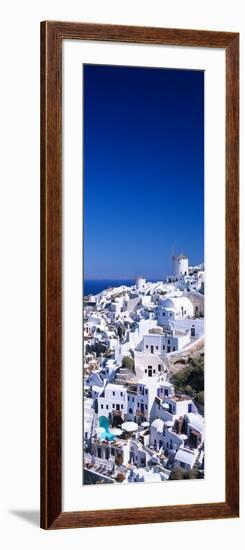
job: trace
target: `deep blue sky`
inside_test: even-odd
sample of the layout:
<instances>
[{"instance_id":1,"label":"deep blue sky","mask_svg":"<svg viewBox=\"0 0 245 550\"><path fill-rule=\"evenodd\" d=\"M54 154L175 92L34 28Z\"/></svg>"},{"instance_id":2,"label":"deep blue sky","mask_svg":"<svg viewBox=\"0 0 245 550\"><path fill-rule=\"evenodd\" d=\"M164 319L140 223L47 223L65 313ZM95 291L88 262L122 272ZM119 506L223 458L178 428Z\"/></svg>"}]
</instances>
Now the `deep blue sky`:
<instances>
[{"instance_id":1,"label":"deep blue sky","mask_svg":"<svg viewBox=\"0 0 245 550\"><path fill-rule=\"evenodd\" d=\"M189 256L191 265L204 260L204 73L199 71L109 66L84 65L84 278L113 279L133 278L140 274L150 279L160 279L171 272L171 253L174 245L176 253L182 252Z\"/></svg>"}]
</instances>

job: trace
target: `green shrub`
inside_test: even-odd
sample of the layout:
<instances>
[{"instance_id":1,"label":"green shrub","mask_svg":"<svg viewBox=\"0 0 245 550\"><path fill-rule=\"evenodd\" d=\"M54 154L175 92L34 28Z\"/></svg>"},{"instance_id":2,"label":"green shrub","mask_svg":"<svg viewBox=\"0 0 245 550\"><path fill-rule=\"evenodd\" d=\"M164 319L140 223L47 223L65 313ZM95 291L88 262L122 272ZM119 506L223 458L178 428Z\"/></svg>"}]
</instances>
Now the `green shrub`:
<instances>
[{"instance_id":1,"label":"green shrub","mask_svg":"<svg viewBox=\"0 0 245 550\"><path fill-rule=\"evenodd\" d=\"M184 479L184 470L181 468L173 468L170 475L169 480L180 480Z\"/></svg>"},{"instance_id":2,"label":"green shrub","mask_svg":"<svg viewBox=\"0 0 245 550\"><path fill-rule=\"evenodd\" d=\"M189 361L189 365L185 367L176 373L172 376L171 381L176 387L185 391L189 394L193 393L193 389L196 392L202 392L204 389L204 358L202 357L198 359L192 359Z\"/></svg>"},{"instance_id":3,"label":"green shrub","mask_svg":"<svg viewBox=\"0 0 245 550\"><path fill-rule=\"evenodd\" d=\"M198 469L196 468L194 468L189 470L184 473L184 479L197 479L199 475Z\"/></svg>"},{"instance_id":4,"label":"green shrub","mask_svg":"<svg viewBox=\"0 0 245 550\"><path fill-rule=\"evenodd\" d=\"M196 398L199 404L203 406L204 406L204 391L200 391L199 393L198 391Z\"/></svg>"},{"instance_id":5,"label":"green shrub","mask_svg":"<svg viewBox=\"0 0 245 550\"><path fill-rule=\"evenodd\" d=\"M131 372L135 372L135 366L134 359L132 357L128 356L124 356L122 362L122 366L128 369L133 371Z\"/></svg>"}]
</instances>

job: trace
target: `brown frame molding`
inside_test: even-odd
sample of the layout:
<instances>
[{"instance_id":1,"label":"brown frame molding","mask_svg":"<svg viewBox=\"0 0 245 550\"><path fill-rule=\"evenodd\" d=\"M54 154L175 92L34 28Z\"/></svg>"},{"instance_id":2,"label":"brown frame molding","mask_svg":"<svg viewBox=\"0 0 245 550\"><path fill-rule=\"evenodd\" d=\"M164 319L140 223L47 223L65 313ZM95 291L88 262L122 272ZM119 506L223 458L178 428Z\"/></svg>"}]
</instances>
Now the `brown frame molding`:
<instances>
[{"instance_id":1,"label":"brown frame molding","mask_svg":"<svg viewBox=\"0 0 245 550\"><path fill-rule=\"evenodd\" d=\"M131 524L238 517L239 513L239 409L238 398L234 403L233 396L238 395L239 381L239 207L239 33L156 28L47 21L41 24L41 528L49 529ZM62 385L61 381L62 309L61 305L62 221L61 199L62 195L62 151L61 147L62 137L61 119L62 115L61 95L62 91L62 43L64 39L94 40L103 41L222 48L226 49L226 299L226 485L226 502L190 505L119 509L85 512L62 512L61 440L61 417Z\"/></svg>"}]
</instances>

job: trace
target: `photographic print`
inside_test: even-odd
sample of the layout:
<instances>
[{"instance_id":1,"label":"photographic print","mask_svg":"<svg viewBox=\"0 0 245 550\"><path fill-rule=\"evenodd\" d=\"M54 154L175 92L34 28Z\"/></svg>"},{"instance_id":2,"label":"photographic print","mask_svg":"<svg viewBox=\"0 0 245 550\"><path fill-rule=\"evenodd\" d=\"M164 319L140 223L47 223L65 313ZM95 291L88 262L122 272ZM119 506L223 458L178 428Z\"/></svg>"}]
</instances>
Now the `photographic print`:
<instances>
[{"instance_id":1,"label":"photographic print","mask_svg":"<svg viewBox=\"0 0 245 550\"><path fill-rule=\"evenodd\" d=\"M138 524L239 517L239 401L233 397L239 392L239 194L239 33L186 29L154 28L44 20L41 24L41 528L51 529ZM219 465L217 469L217 447L219 451Z\"/></svg>"},{"instance_id":2,"label":"photographic print","mask_svg":"<svg viewBox=\"0 0 245 550\"><path fill-rule=\"evenodd\" d=\"M84 102L84 213L83 350L84 354L83 377L83 484L155 482L204 478L204 364L204 305L205 283L204 250L204 71L192 70L96 65L83 65Z\"/></svg>"}]
</instances>

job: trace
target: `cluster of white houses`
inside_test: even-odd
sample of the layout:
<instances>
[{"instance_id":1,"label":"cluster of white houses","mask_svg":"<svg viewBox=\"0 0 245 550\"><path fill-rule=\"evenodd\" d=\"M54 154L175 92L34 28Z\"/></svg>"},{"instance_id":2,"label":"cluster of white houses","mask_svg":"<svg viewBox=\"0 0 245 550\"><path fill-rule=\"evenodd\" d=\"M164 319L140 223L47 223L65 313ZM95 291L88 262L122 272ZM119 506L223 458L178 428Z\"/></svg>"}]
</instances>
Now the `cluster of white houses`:
<instances>
[{"instance_id":1,"label":"cluster of white houses","mask_svg":"<svg viewBox=\"0 0 245 550\"><path fill-rule=\"evenodd\" d=\"M204 266L189 267L187 258L181 255L173 259L173 275L164 282L151 283L140 276L132 287L122 286L105 290L95 296L85 297L84 305L84 483L104 482L111 483L118 481L123 483L168 480L174 467L187 471L196 467L201 472L204 467L204 420L192 399L188 396L176 391L169 379L169 360L181 358L204 341Z\"/></svg>"}]
</instances>

